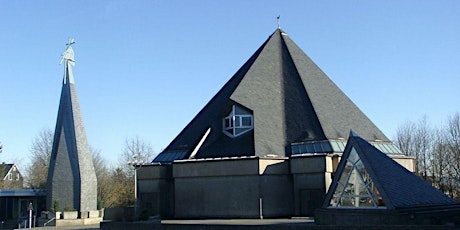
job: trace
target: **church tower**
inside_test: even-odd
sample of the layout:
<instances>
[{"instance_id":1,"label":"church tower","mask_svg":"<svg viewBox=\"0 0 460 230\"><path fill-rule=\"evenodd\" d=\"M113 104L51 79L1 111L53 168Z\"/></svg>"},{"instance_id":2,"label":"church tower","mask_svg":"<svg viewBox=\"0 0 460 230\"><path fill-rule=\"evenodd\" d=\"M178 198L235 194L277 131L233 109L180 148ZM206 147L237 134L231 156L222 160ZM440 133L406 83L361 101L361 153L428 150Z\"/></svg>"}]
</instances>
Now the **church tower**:
<instances>
[{"instance_id":1,"label":"church tower","mask_svg":"<svg viewBox=\"0 0 460 230\"><path fill-rule=\"evenodd\" d=\"M67 49L63 52L61 63L64 63L64 75L57 119L47 181L47 209L55 208L57 203L59 207L59 211L66 209L72 209L80 211L84 211L97 210L97 180L81 114L73 75L71 67L75 65L74 52L71 46L75 43L72 38L67 45Z\"/></svg>"}]
</instances>

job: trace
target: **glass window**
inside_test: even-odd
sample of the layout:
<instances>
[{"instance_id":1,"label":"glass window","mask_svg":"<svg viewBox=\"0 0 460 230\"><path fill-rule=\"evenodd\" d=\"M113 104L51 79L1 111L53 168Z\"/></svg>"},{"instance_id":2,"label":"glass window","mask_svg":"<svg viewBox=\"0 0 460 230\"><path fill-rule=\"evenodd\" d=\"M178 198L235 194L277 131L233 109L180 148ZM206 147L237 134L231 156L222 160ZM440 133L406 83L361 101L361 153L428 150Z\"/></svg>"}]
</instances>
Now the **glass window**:
<instances>
[{"instance_id":1,"label":"glass window","mask_svg":"<svg viewBox=\"0 0 460 230\"><path fill-rule=\"evenodd\" d=\"M299 154L299 149L298 145L291 145L291 154Z\"/></svg>"},{"instance_id":2,"label":"glass window","mask_svg":"<svg viewBox=\"0 0 460 230\"><path fill-rule=\"evenodd\" d=\"M306 152L309 153L315 153L315 151L314 147L312 143L308 143L310 144L306 144L306 148L307 148Z\"/></svg>"},{"instance_id":3,"label":"glass window","mask_svg":"<svg viewBox=\"0 0 460 230\"><path fill-rule=\"evenodd\" d=\"M336 142L332 141L330 142L333 152L339 152L339 148Z\"/></svg>"},{"instance_id":4,"label":"glass window","mask_svg":"<svg viewBox=\"0 0 460 230\"><path fill-rule=\"evenodd\" d=\"M391 150L391 153L399 153L401 152L397 149L396 149L394 145L389 145L389 149Z\"/></svg>"},{"instance_id":5,"label":"glass window","mask_svg":"<svg viewBox=\"0 0 460 230\"><path fill-rule=\"evenodd\" d=\"M231 119L227 118L225 118L225 122L224 126L226 127L230 127L233 126L231 122Z\"/></svg>"},{"instance_id":6,"label":"glass window","mask_svg":"<svg viewBox=\"0 0 460 230\"><path fill-rule=\"evenodd\" d=\"M384 205L383 201L370 176L355 149L352 147L344 168L338 182L332 198L329 205L333 207L364 208L376 208Z\"/></svg>"},{"instance_id":7,"label":"glass window","mask_svg":"<svg viewBox=\"0 0 460 230\"><path fill-rule=\"evenodd\" d=\"M235 122L235 127L241 127L241 116L236 115L234 116Z\"/></svg>"},{"instance_id":8,"label":"glass window","mask_svg":"<svg viewBox=\"0 0 460 230\"><path fill-rule=\"evenodd\" d=\"M383 149L383 145L378 144L374 144L374 148L375 147L380 151L385 153L386 152L384 148Z\"/></svg>"},{"instance_id":9,"label":"glass window","mask_svg":"<svg viewBox=\"0 0 460 230\"><path fill-rule=\"evenodd\" d=\"M252 126L252 121L251 116L243 116L242 119L242 126Z\"/></svg>"},{"instance_id":10,"label":"glass window","mask_svg":"<svg viewBox=\"0 0 460 230\"><path fill-rule=\"evenodd\" d=\"M343 185L344 187L347 183L348 179L348 177L352 169L353 165L353 164L348 161L347 162L344 169L341 177L340 178L339 183Z\"/></svg>"},{"instance_id":11,"label":"glass window","mask_svg":"<svg viewBox=\"0 0 460 230\"><path fill-rule=\"evenodd\" d=\"M331 145L329 142L322 142L322 144L321 142L322 148L325 153L329 153L333 152Z\"/></svg>"},{"instance_id":12,"label":"glass window","mask_svg":"<svg viewBox=\"0 0 460 230\"><path fill-rule=\"evenodd\" d=\"M300 152L301 154L306 153L307 153L307 145L305 144L301 144L300 147Z\"/></svg>"},{"instance_id":13,"label":"glass window","mask_svg":"<svg viewBox=\"0 0 460 230\"><path fill-rule=\"evenodd\" d=\"M314 143L313 145L315 150L315 153L324 153L324 151L321 146L321 144L319 141L318 143Z\"/></svg>"},{"instance_id":14,"label":"glass window","mask_svg":"<svg viewBox=\"0 0 460 230\"><path fill-rule=\"evenodd\" d=\"M245 133L253 129L253 118L252 114L244 109L234 105L228 116L223 119L223 132L228 136L232 137L236 137Z\"/></svg>"},{"instance_id":15,"label":"glass window","mask_svg":"<svg viewBox=\"0 0 460 230\"><path fill-rule=\"evenodd\" d=\"M357 160L359 160L359 157L355 149L353 148L352 148L349 156L347 160L354 164L355 162L356 164Z\"/></svg>"},{"instance_id":16,"label":"glass window","mask_svg":"<svg viewBox=\"0 0 460 230\"><path fill-rule=\"evenodd\" d=\"M346 142L338 142L340 149L341 152L343 152L346 146Z\"/></svg>"},{"instance_id":17,"label":"glass window","mask_svg":"<svg viewBox=\"0 0 460 230\"><path fill-rule=\"evenodd\" d=\"M342 194L341 194L343 190L343 186L341 184L337 184L337 187L335 191L331 200L330 205L335 207L339 205L339 200Z\"/></svg>"},{"instance_id":18,"label":"glass window","mask_svg":"<svg viewBox=\"0 0 460 230\"><path fill-rule=\"evenodd\" d=\"M234 133L235 131L234 135L237 136L242 134L248 130L245 128L234 128Z\"/></svg>"}]
</instances>

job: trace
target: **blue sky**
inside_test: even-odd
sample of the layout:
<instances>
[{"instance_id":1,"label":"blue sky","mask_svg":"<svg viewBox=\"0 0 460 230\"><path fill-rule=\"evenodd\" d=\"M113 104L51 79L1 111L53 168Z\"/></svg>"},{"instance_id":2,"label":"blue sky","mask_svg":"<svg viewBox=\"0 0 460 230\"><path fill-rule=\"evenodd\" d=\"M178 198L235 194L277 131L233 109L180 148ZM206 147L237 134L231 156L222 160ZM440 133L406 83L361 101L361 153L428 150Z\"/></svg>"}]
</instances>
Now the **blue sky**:
<instances>
[{"instance_id":1,"label":"blue sky","mask_svg":"<svg viewBox=\"0 0 460 230\"><path fill-rule=\"evenodd\" d=\"M460 109L460 1L427 1L423 0L391 1L133 1L109 0L87 1L1 1L0 6L0 140L4 146L0 161L17 162L23 168L29 163L29 150L34 137L45 128L54 129L56 119L64 67L58 63L69 36L77 41L74 47L76 62L74 73L81 109L90 145L100 151L106 160L115 164L123 147L124 140L137 135L152 145L157 154L172 140L277 27L276 17L281 14L281 27L390 139L394 138L398 126L408 121L417 121L425 114L431 124L439 125Z\"/></svg>"}]
</instances>

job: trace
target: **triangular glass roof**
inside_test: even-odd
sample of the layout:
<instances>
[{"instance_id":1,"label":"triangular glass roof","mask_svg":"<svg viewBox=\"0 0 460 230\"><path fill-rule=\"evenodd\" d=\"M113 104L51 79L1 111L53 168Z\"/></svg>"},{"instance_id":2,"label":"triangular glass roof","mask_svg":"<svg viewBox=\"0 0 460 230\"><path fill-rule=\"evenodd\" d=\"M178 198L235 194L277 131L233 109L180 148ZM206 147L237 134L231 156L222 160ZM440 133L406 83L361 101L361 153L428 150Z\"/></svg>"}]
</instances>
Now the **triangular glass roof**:
<instances>
[{"instance_id":1,"label":"triangular glass roof","mask_svg":"<svg viewBox=\"0 0 460 230\"><path fill-rule=\"evenodd\" d=\"M389 157L377 148L356 134L351 132L341 160L337 169L336 174L330 187L323 205L324 208L380 208L395 209L428 206L434 206L458 204L457 202L446 195Z\"/></svg>"},{"instance_id":2,"label":"triangular glass roof","mask_svg":"<svg viewBox=\"0 0 460 230\"><path fill-rule=\"evenodd\" d=\"M329 206L346 208L348 207L373 208L384 205L383 201L378 190L375 186L370 176L355 149L352 147L351 152L346 160L346 165L337 183L337 186L332 198L329 203Z\"/></svg>"}]
</instances>

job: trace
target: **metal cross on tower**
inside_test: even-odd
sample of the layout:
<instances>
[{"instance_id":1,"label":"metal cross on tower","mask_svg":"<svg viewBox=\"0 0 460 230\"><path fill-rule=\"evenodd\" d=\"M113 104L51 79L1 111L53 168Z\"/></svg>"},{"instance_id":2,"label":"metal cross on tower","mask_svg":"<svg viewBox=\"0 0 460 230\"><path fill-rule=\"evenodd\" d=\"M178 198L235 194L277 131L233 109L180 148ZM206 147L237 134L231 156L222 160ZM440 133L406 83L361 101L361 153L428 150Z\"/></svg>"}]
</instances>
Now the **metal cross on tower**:
<instances>
[{"instance_id":1,"label":"metal cross on tower","mask_svg":"<svg viewBox=\"0 0 460 230\"><path fill-rule=\"evenodd\" d=\"M277 19L278 29L282 28L280 26L280 16L281 15L277 16Z\"/></svg>"},{"instance_id":2,"label":"metal cross on tower","mask_svg":"<svg viewBox=\"0 0 460 230\"><path fill-rule=\"evenodd\" d=\"M62 57L60 63L61 65L64 60L71 62L70 63L70 64L75 65L74 52L71 46L71 45L76 43L74 39L70 37L68 43L66 43L67 47L65 51L63 52Z\"/></svg>"}]
</instances>

